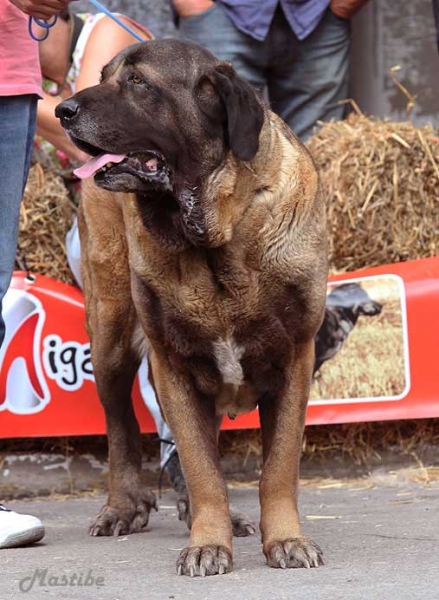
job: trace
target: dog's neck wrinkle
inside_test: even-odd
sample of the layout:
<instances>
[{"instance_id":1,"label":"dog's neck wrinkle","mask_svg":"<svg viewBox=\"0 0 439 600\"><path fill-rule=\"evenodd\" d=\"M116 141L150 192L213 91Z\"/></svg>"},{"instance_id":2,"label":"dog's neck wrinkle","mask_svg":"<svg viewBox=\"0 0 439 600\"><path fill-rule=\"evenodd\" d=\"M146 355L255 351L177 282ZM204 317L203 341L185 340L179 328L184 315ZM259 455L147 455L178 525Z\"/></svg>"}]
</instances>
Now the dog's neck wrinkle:
<instances>
[{"instance_id":1,"label":"dog's neck wrinkle","mask_svg":"<svg viewBox=\"0 0 439 600\"><path fill-rule=\"evenodd\" d=\"M194 185L193 187L184 187L179 190L178 196L171 192L165 193L153 192L136 194L136 204L143 226L161 246L173 253L183 251L191 247L209 247L210 243L209 232L207 228L205 211L200 196L202 192L201 186Z\"/></svg>"},{"instance_id":2,"label":"dog's neck wrinkle","mask_svg":"<svg viewBox=\"0 0 439 600\"><path fill-rule=\"evenodd\" d=\"M144 228L158 244L169 252L174 253L183 251L191 245L185 234L181 219L180 209L176 198L170 193L151 192L149 193L139 193L135 195L135 202L140 219Z\"/></svg>"}]
</instances>

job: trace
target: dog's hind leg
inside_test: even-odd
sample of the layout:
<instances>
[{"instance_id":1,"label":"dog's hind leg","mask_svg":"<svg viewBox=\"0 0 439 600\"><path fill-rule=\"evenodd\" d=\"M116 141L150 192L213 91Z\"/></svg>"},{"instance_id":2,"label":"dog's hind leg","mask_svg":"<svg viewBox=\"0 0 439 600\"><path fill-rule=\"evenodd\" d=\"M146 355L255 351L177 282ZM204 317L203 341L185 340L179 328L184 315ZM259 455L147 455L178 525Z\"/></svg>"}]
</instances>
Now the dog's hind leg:
<instances>
[{"instance_id":1,"label":"dog's hind leg","mask_svg":"<svg viewBox=\"0 0 439 600\"><path fill-rule=\"evenodd\" d=\"M115 312L113 307L107 312L104 304L99 311L100 315L93 336L95 342L92 357L98 391L105 412L109 452L109 491L108 502L101 510L90 530L91 536L110 535L122 535L140 532L148 525L150 509L157 508L155 495L140 481L141 460L140 430L133 408L131 398L132 385L140 362L138 356L129 347L127 338L133 318L128 316L125 309L123 313Z\"/></svg>"},{"instance_id":2,"label":"dog's hind leg","mask_svg":"<svg viewBox=\"0 0 439 600\"><path fill-rule=\"evenodd\" d=\"M269 566L279 568L316 567L323 564L322 553L318 545L312 539L302 536L297 505L300 455L306 408L308 400L314 359L314 340L295 346L294 361L286 375L286 383L284 389L277 398L265 398L259 405L262 432L264 464L260 482L261 522L263 549Z\"/></svg>"},{"instance_id":3,"label":"dog's hind leg","mask_svg":"<svg viewBox=\"0 0 439 600\"><path fill-rule=\"evenodd\" d=\"M232 528L234 537L247 537L256 533L256 528L254 522L244 513L242 513L230 508L230 517L232 524ZM186 522L188 529L191 529L192 521L190 511L189 498L186 490L182 492L177 501L178 520Z\"/></svg>"},{"instance_id":4,"label":"dog's hind leg","mask_svg":"<svg viewBox=\"0 0 439 600\"><path fill-rule=\"evenodd\" d=\"M137 325L136 313L131 299L130 278L122 214L115 202L113 194L102 193L96 194L88 188L89 195L83 198L83 205L78 214L82 249L82 270L88 329L90 335L93 369L99 396L105 412L109 450L109 491L108 502L102 509L90 529L90 535L118 535L141 531L147 525L151 508L156 507L155 497L148 489L143 487L140 480L141 460L140 431L133 409L131 397L132 385L142 357L133 340ZM98 211L98 218L92 214L88 217L87 211Z\"/></svg>"}]
</instances>

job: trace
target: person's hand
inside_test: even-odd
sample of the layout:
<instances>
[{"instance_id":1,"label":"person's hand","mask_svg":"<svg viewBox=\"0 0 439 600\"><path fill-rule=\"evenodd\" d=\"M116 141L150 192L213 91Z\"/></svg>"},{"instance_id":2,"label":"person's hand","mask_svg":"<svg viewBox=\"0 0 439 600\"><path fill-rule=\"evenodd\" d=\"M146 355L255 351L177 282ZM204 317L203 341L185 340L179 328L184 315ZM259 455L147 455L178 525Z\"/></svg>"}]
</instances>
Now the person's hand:
<instances>
[{"instance_id":1,"label":"person's hand","mask_svg":"<svg viewBox=\"0 0 439 600\"><path fill-rule=\"evenodd\" d=\"M330 10L337 16L344 19L349 19L353 17L356 13L368 0L331 0L330 5Z\"/></svg>"},{"instance_id":2,"label":"person's hand","mask_svg":"<svg viewBox=\"0 0 439 600\"><path fill-rule=\"evenodd\" d=\"M48 20L53 16L59 14L62 10L66 8L70 1L71 0L8 0L23 12L31 16L39 19Z\"/></svg>"},{"instance_id":3,"label":"person's hand","mask_svg":"<svg viewBox=\"0 0 439 600\"><path fill-rule=\"evenodd\" d=\"M194 16L203 12L210 8L214 4L213 0L173 0L173 6L177 13L181 17L187 17Z\"/></svg>"}]
</instances>

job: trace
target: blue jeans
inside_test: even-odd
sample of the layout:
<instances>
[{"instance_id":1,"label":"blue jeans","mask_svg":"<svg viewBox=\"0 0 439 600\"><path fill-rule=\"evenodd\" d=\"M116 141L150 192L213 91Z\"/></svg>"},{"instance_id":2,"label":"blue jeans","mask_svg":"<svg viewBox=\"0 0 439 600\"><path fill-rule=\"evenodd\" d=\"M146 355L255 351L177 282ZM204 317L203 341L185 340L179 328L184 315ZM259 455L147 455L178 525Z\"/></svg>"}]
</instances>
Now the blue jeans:
<instances>
[{"instance_id":1,"label":"blue jeans","mask_svg":"<svg viewBox=\"0 0 439 600\"><path fill-rule=\"evenodd\" d=\"M38 96L34 95L23 95L21 96L0 96L0 347L4 339L5 333L5 325L1 316L2 300L9 286L13 269L17 245L20 205L29 171L36 121Z\"/></svg>"},{"instance_id":2,"label":"blue jeans","mask_svg":"<svg viewBox=\"0 0 439 600\"><path fill-rule=\"evenodd\" d=\"M292 31L281 8L276 11L267 38L261 42L238 30L227 16L220 4L214 4L211 8L195 16L180 19L179 30L182 38L191 40L205 47L221 60L231 61L240 76L246 79L260 92L266 89L272 110L279 114L303 142L312 134L316 122L343 118L346 106L337 104L348 97L348 82L350 39L350 22L335 16L328 8L316 29L305 40L299 40Z\"/></svg>"}]
</instances>

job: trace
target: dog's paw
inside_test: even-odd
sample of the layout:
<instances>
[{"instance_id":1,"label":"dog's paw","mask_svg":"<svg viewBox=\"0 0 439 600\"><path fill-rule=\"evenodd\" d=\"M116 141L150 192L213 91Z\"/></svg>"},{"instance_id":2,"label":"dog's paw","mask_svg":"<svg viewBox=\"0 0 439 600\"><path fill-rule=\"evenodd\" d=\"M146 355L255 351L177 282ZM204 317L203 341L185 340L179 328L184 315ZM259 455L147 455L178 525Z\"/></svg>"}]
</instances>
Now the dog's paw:
<instances>
[{"instance_id":1,"label":"dog's paw","mask_svg":"<svg viewBox=\"0 0 439 600\"><path fill-rule=\"evenodd\" d=\"M178 519L181 521L186 522L188 529L190 530L192 525L192 521L191 517L189 501L187 494L183 494L185 495L180 496L177 502L177 507Z\"/></svg>"},{"instance_id":2,"label":"dog's paw","mask_svg":"<svg viewBox=\"0 0 439 600\"><path fill-rule=\"evenodd\" d=\"M230 515L232 523L233 535L236 537L245 537L256 534L256 526L245 514L233 511L230 511Z\"/></svg>"},{"instance_id":3,"label":"dog's paw","mask_svg":"<svg viewBox=\"0 0 439 600\"><path fill-rule=\"evenodd\" d=\"M197 546L184 548L181 553L177 561L177 571L179 575L188 575L192 577L199 576L203 577L208 575L223 574L230 572L233 567L232 556L228 549L222 546L206 545L208 546Z\"/></svg>"},{"instance_id":4,"label":"dog's paw","mask_svg":"<svg viewBox=\"0 0 439 600\"><path fill-rule=\"evenodd\" d=\"M149 521L149 514L152 509L158 510L156 497L149 489L143 491L141 495L138 499L136 505L127 505L119 507L114 507L108 504L103 506L90 528L89 532L91 536L117 536L140 532L145 529Z\"/></svg>"},{"instance_id":5,"label":"dog's paw","mask_svg":"<svg viewBox=\"0 0 439 600\"><path fill-rule=\"evenodd\" d=\"M289 539L282 542L275 542L269 545L267 549L264 549L268 565L275 568L311 568L320 566L324 564L322 550L311 538L299 538Z\"/></svg>"}]
</instances>

